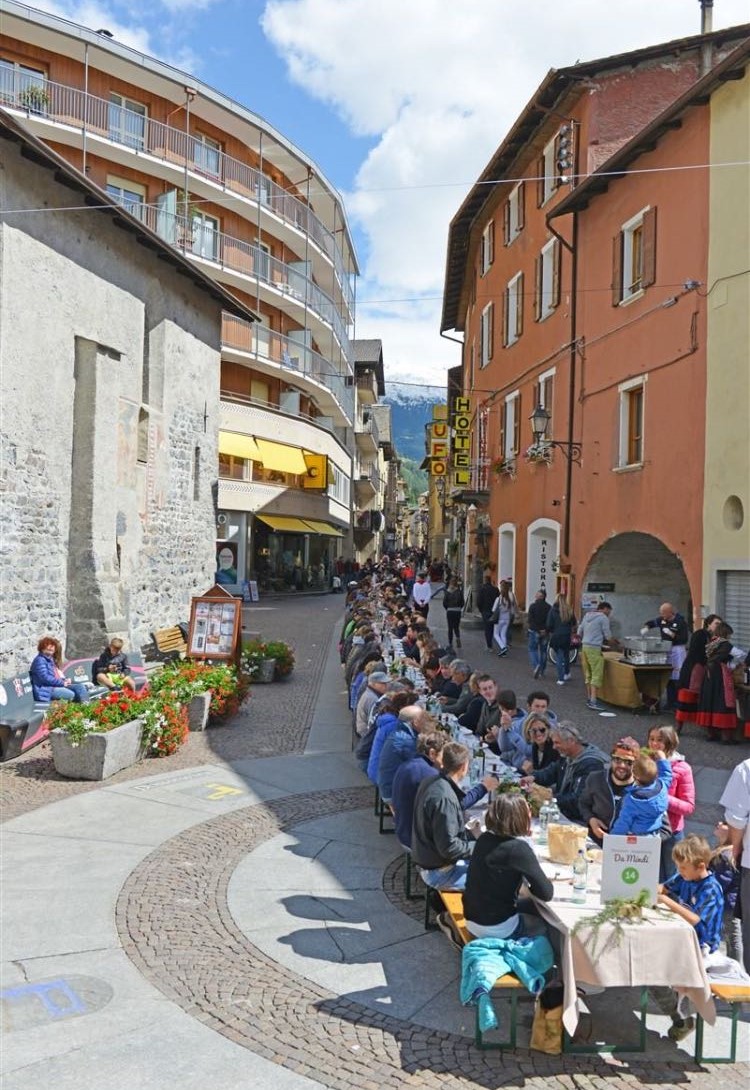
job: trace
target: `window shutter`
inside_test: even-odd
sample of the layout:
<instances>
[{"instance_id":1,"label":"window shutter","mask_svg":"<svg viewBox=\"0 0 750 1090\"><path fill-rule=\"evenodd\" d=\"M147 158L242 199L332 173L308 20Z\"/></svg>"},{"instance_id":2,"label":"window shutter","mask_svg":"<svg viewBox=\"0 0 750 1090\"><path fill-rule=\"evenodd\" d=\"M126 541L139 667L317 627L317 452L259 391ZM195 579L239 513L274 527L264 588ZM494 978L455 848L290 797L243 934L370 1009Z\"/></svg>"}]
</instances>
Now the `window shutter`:
<instances>
[{"instance_id":1,"label":"window shutter","mask_svg":"<svg viewBox=\"0 0 750 1090\"><path fill-rule=\"evenodd\" d=\"M561 267L562 247L558 239L556 240L553 249L553 254L552 259L553 263L552 276L552 297L551 304L553 308L559 306L561 294Z\"/></svg>"},{"instance_id":2,"label":"window shutter","mask_svg":"<svg viewBox=\"0 0 750 1090\"><path fill-rule=\"evenodd\" d=\"M545 190L545 160L543 155L537 160L537 207L542 207L544 202Z\"/></svg>"},{"instance_id":3,"label":"window shutter","mask_svg":"<svg viewBox=\"0 0 750 1090\"><path fill-rule=\"evenodd\" d=\"M506 200L503 206L503 226L504 244L507 246L510 242L510 201Z\"/></svg>"},{"instance_id":4,"label":"window shutter","mask_svg":"<svg viewBox=\"0 0 750 1090\"><path fill-rule=\"evenodd\" d=\"M503 403L500 408L500 429L499 442L500 458L504 457L506 448L505 443L507 416L507 403Z\"/></svg>"},{"instance_id":5,"label":"window shutter","mask_svg":"<svg viewBox=\"0 0 750 1090\"><path fill-rule=\"evenodd\" d=\"M613 238L612 285L612 305L617 307L622 299L623 247L623 239L622 232L618 232Z\"/></svg>"},{"instance_id":6,"label":"window shutter","mask_svg":"<svg viewBox=\"0 0 750 1090\"><path fill-rule=\"evenodd\" d=\"M521 397L520 392L514 400L514 416L513 425L514 429L513 438L513 450L514 454L520 453L521 431Z\"/></svg>"},{"instance_id":7,"label":"window shutter","mask_svg":"<svg viewBox=\"0 0 750 1090\"><path fill-rule=\"evenodd\" d=\"M643 229L642 278L641 285L644 289L654 284L656 280L656 210L654 206L644 213L643 220Z\"/></svg>"},{"instance_id":8,"label":"window shutter","mask_svg":"<svg viewBox=\"0 0 750 1090\"><path fill-rule=\"evenodd\" d=\"M509 339L508 321L509 317L509 289L507 285L501 296L502 316L502 341L503 347L507 347Z\"/></svg>"},{"instance_id":9,"label":"window shutter","mask_svg":"<svg viewBox=\"0 0 750 1090\"><path fill-rule=\"evenodd\" d=\"M516 337L520 337L523 331L524 286L524 274L522 273L518 276L516 291L516 327L515 331Z\"/></svg>"},{"instance_id":10,"label":"window shutter","mask_svg":"<svg viewBox=\"0 0 750 1090\"><path fill-rule=\"evenodd\" d=\"M494 350L494 303L490 303L487 310L487 360L489 361L493 358Z\"/></svg>"},{"instance_id":11,"label":"window shutter","mask_svg":"<svg viewBox=\"0 0 750 1090\"><path fill-rule=\"evenodd\" d=\"M487 245L488 247L487 262L488 267L492 265L494 261L495 235L495 221L493 219L488 226L488 234Z\"/></svg>"},{"instance_id":12,"label":"window shutter","mask_svg":"<svg viewBox=\"0 0 750 1090\"><path fill-rule=\"evenodd\" d=\"M525 182L521 181L518 187L517 196L517 207L518 231L522 230L525 225Z\"/></svg>"},{"instance_id":13,"label":"window shutter","mask_svg":"<svg viewBox=\"0 0 750 1090\"><path fill-rule=\"evenodd\" d=\"M542 271L543 263L541 255L537 255L535 259L534 292L534 320L539 321L541 317L542 301Z\"/></svg>"}]
</instances>

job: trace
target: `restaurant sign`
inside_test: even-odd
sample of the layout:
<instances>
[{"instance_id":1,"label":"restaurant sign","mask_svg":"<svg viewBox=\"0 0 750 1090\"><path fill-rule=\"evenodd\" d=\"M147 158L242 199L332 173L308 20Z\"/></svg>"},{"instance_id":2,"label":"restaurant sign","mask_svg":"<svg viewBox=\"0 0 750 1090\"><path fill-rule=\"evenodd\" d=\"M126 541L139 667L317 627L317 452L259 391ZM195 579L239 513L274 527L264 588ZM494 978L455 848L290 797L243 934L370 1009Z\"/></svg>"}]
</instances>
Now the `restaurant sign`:
<instances>
[{"instance_id":1,"label":"restaurant sign","mask_svg":"<svg viewBox=\"0 0 750 1090\"><path fill-rule=\"evenodd\" d=\"M601 891L601 902L605 903L616 898L629 900L637 898L643 889L649 892L649 904L656 904L660 860L661 840L659 836L614 835L604 834L603 849Z\"/></svg>"}]
</instances>

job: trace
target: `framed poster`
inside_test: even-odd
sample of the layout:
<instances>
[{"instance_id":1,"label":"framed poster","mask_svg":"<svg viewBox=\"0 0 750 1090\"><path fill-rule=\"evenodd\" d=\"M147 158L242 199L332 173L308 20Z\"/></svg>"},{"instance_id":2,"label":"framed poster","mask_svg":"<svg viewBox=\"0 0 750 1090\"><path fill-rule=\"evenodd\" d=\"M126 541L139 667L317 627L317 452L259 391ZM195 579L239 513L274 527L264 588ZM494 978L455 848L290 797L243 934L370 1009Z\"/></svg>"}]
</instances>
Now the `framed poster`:
<instances>
[{"instance_id":1,"label":"framed poster","mask_svg":"<svg viewBox=\"0 0 750 1090\"><path fill-rule=\"evenodd\" d=\"M191 613L188 640L188 657L231 660L235 658L238 645L241 622L241 600L225 594L214 596L212 591L209 595L191 599Z\"/></svg>"}]
</instances>

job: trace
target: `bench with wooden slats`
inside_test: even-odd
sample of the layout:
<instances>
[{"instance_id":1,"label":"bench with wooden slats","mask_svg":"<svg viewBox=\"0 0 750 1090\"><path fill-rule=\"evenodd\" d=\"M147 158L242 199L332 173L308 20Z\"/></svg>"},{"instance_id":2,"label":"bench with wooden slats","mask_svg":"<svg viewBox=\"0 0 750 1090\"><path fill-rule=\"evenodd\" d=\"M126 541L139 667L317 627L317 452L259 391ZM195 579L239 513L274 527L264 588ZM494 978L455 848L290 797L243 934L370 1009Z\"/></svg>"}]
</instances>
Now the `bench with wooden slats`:
<instances>
[{"instance_id":1,"label":"bench with wooden slats","mask_svg":"<svg viewBox=\"0 0 750 1090\"><path fill-rule=\"evenodd\" d=\"M704 1022L700 1015L696 1015L695 1060L699 1063L736 1063L738 1021L741 1005L750 1002L750 986L745 984L732 985L710 982L711 993L714 998L728 1004L731 1010L731 1038L729 1055L721 1057L711 1057L703 1055L704 1037Z\"/></svg>"},{"instance_id":2,"label":"bench with wooden slats","mask_svg":"<svg viewBox=\"0 0 750 1090\"><path fill-rule=\"evenodd\" d=\"M187 644L183 630L180 626L176 625L171 627L157 630L151 633L153 641L157 654L163 661L185 657L187 650Z\"/></svg>"},{"instance_id":3,"label":"bench with wooden slats","mask_svg":"<svg viewBox=\"0 0 750 1090\"><path fill-rule=\"evenodd\" d=\"M506 974L496 980L493 990L509 992L510 1010L510 1033L507 1041L496 1043L485 1043L479 1023L479 1010L477 1005L475 1015L475 1043L481 1050L498 1050L516 1047L517 1027L517 991L526 991L525 987L514 974ZM466 922L463 907L463 893L459 891L439 890L439 894L451 923L456 938L463 946L472 941L474 937L466 928Z\"/></svg>"}]
</instances>

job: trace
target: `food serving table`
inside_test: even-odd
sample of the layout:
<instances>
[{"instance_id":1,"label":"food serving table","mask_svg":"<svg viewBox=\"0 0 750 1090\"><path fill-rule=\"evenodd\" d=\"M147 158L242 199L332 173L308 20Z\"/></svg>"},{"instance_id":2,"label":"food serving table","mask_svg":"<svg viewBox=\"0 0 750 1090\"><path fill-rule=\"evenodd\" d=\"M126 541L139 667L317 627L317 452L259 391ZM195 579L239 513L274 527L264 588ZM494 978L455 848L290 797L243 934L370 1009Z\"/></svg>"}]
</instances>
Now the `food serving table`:
<instances>
[{"instance_id":1,"label":"food serving table","mask_svg":"<svg viewBox=\"0 0 750 1090\"><path fill-rule=\"evenodd\" d=\"M671 676L672 670L671 665L637 665L623 660L619 652L604 652L604 673L603 684L598 693L599 698L608 704L629 709L635 709L643 706L642 693L658 702Z\"/></svg>"}]
</instances>

